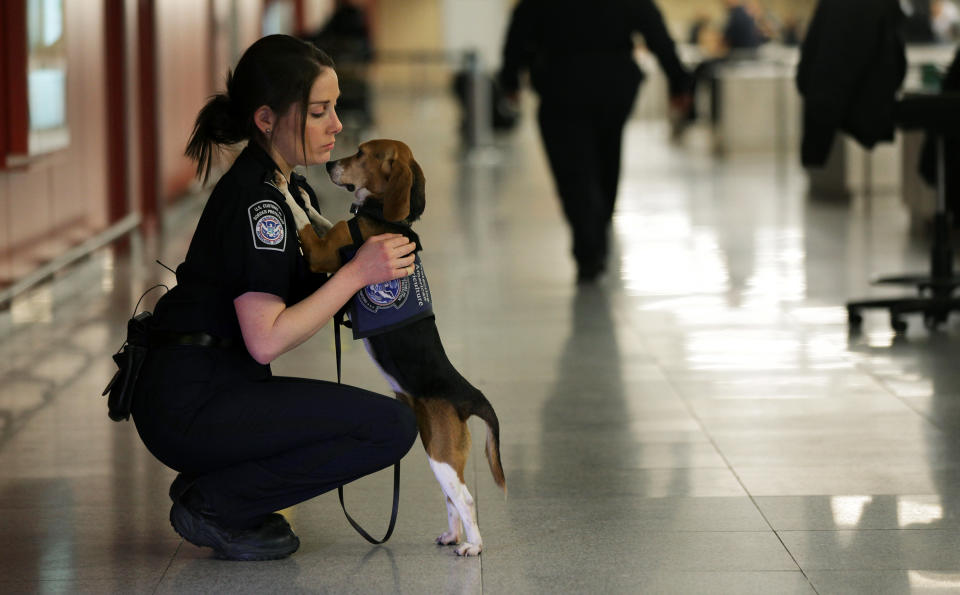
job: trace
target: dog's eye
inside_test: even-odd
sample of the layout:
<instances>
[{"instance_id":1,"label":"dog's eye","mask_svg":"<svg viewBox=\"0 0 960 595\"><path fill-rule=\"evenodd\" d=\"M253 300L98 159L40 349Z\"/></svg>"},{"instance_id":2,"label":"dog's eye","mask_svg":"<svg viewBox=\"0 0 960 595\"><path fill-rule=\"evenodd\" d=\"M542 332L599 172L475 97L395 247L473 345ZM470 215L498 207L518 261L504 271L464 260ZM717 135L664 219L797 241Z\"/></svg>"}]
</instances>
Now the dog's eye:
<instances>
[{"instance_id":1,"label":"dog's eye","mask_svg":"<svg viewBox=\"0 0 960 595\"><path fill-rule=\"evenodd\" d=\"M363 150L359 148L356 154L357 157L362 157L363 155Z\"/></svg>"}]
</instances>

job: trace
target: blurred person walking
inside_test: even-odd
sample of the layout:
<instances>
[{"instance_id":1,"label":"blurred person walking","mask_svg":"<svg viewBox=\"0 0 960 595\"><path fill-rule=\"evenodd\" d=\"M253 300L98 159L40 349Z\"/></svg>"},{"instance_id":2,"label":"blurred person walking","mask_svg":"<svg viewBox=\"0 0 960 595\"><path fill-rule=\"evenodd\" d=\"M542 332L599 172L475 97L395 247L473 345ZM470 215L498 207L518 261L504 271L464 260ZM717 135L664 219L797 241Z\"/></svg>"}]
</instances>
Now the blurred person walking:
<instances>
[{"instance_id":1,"label":"blurred person walking","mask_svg":"<svg viewBox=\"0 0 960 595\"><path fill-rule=\"evenodd\" d=\"M644 76L634 59L634 34L639 32L667 75L672 106L681 111L689 110L691 78L679 59L660 12L652 0L596 0L588 5L572 0L520 0L513 12L503 50L503 62L498 77L504 91L515 98L520 88L520 72L529 71L531 84L539 96L538 124L566 219L573 234L573 254L578 267L577 282L593 282L604 272L609 248L608 235L614 209L620 172L622 133Z\"/></svg>"}]
</instances>

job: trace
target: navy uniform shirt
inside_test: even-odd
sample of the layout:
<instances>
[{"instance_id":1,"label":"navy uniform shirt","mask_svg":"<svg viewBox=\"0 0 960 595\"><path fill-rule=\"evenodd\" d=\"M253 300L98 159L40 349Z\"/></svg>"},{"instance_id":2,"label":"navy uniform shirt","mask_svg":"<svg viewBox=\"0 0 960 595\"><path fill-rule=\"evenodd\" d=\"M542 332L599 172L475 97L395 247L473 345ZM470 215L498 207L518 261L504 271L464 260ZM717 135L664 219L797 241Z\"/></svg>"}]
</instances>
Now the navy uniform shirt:
<instances>
[{"instance_id":1,"label":"navy uniform shirt","mask_svg":"<svg viewBox=\"0 0 960 595\"><path fill-rule=\"evenodd\" d=\"M323 283L327 275L311 273L301 252L293 218L280 191L266 182L267 176L277 168L269 155L256 142L250 142L215 186L203 210L185 260L176 270L177 285L160 299L155 310L156 328L166 331L181 332L201 331L242 344L241 333L233 302L236 297L251 291L268 293L279 296L289 306L303 299ZM291 194L299 200L299 188L304 188L317 208L316 197L301 176L294 175L290 183Z\"/></svg>"}]
</instances>

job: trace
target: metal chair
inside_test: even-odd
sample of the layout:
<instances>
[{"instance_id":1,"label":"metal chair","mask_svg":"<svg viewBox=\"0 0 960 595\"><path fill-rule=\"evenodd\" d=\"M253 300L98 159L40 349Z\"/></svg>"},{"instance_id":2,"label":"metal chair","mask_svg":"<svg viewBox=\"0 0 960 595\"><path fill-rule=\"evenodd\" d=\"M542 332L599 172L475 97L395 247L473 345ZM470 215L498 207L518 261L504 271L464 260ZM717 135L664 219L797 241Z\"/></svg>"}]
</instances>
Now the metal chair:
<instances>
[{"instance_id":1,"label":"metal chair","mask_svg":"<svg viewBox=\"0 0 960 595\"><path fill-rule=\"evenodd\" d=\"M889 309L891 326L899 335L907 331L907 323L902 316L912 313L922 313L925 326L932 331L946 322L951 311L960 310L960 298L954 297L953 292L960 284L960 276L954 275L954 255L951 240L951 224L946 202L945 136L960 136L960 93L951 92L936 94L907 93L897 102L895 119L898 127L913 130L921 129L936 136L937 142L937 194L929 274L891 276L877 279L872 284L915 286L918 292L917 296L852 301L847 303L848 327L853 334L860 332L863 319L861 311L870 308Z\"/></svg>"}]
</instances>

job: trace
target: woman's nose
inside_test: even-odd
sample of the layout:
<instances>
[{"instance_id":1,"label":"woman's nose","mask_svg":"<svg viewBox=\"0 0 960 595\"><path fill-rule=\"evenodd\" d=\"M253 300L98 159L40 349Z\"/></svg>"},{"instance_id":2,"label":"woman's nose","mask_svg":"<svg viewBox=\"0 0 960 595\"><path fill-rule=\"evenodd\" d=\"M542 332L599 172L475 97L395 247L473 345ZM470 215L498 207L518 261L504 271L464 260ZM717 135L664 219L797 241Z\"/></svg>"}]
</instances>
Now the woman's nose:
<instances>
[{"instance_id":1,"label":"woman's nose","mask_svg":"<svg viewBox=\"0 0 960 595\"><path fill-rule=\"evenodd\" d=\"M337 134L341 132L343 128L343 126L335 109L332 112L332 116L333 116L331 120L332 128L331 130L332 134Z\"/></svg>"}]
</instances>

